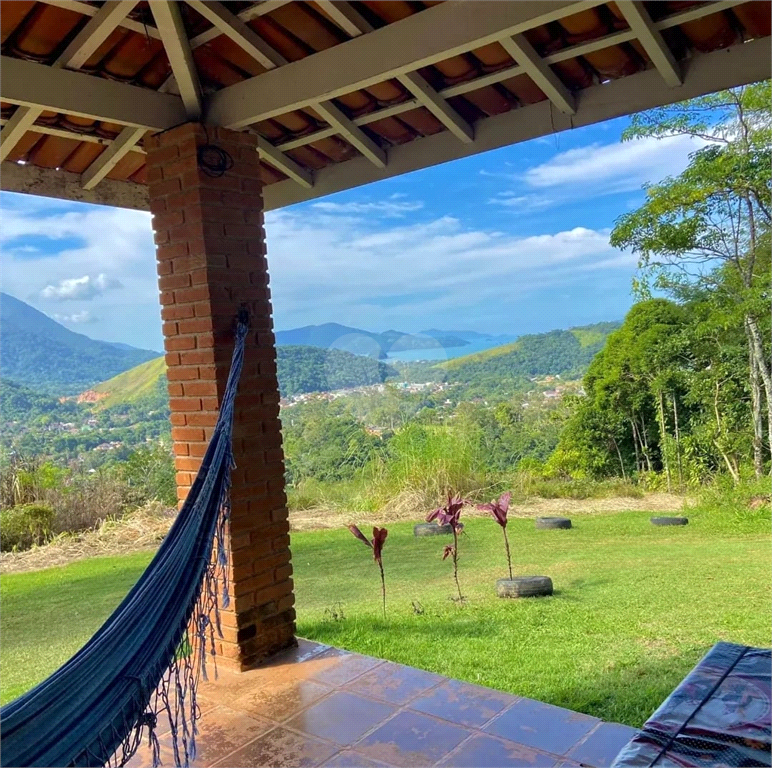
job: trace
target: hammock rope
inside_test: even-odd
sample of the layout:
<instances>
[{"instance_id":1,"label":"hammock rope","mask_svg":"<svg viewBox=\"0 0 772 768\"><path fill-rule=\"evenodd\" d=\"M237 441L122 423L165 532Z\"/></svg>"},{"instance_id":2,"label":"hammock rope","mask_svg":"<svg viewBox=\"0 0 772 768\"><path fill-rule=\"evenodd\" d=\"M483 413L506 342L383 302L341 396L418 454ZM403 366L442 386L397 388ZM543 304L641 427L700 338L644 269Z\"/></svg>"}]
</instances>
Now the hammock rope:
<instances>
[{"instance_id":1,"label":"hammock rope","mask_svg":"<svg viewBox=\"0 0 772 768\"><path fill-rule=\"evenodd\" d=\"M168 719L176 766L187 766L195 759L200 712L195 699L199 678L207 679L207 655L216 669L215 637L221 634L219 610L229 606L226 538L230 513L229 494L232 463L232 432L235 400L249 325L245 311L238 318L231 368L215 428L196 477L176 519L147 569L118 607L82 649L53 674L30 691L0 709L1 766L123 766L133 757L145 735L153 754L153 767L160 765L159 742L155 732L162 715Z\"/></svg>"}]
</instances>

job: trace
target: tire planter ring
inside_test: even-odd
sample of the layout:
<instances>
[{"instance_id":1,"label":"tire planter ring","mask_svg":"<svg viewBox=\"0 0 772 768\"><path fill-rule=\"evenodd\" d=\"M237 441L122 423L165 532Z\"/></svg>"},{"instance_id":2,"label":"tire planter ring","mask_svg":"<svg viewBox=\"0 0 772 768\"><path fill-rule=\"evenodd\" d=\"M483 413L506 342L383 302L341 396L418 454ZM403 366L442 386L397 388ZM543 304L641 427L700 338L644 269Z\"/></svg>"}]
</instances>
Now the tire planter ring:
<instances>
[{"instance_id":1,"label":"tire planter ring","mask_svg":"<svg viewBox=\"0 0 772 768\"><path fill-rule=\"evenodd\" d=\"M571 520L567 518L557 517L537 517L535 523L537 529L568 529L572 528Z\"/></svg>"},{"instance_id":2,"label":"tire planter ring","mask_svg":"<svg viewBox=\"0 0 772 768\"><path fill-rule=\"evenodd\" d=\"M527 576L525 577L516 577L512 579L499 579L496 583L496 589L498 597L505 598L547 596L553 594L553 584L551 578L544 576Z\"/></svg>"},{"instance_id":3,"label":"tire planter ring","mask_svg":"<svg viewBox=\"0 0 772 768\"><path fill-rule=\"evenodd\" d=\"M650 522L656 526L682 526L688 524L688 518L684 517L651 517Z\"/></svg>"},{"instance_id":4,"label":"tire planter ring","mask_svg":"<svg viewBox=\"0 0 772 768\"><path fill-rule=\"evenodd\" d=\"M444 535L452 535L452 525L439 525L435 523L423 523L414 525L414 536L417 537Z\"/></svg>"}]
</instances>

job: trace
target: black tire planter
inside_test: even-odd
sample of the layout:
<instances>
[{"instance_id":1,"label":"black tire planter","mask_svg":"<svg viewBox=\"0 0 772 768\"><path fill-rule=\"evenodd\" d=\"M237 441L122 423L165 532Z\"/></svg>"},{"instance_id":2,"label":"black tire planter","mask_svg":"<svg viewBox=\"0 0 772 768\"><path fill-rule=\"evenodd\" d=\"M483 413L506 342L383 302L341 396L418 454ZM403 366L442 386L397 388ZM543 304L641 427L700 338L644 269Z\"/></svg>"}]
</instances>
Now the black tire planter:
<instances>
[{"instance_id":1,"label":"black tire planter","mask_svg":"<svg viewBox=\"0 0 772 768\"><path fill-rule=\"evenodd\" d=\"M684 517L651 517L650 522L656 526L682 526L688 524L688 518Z\"/></svg>"},{"instance_id":2,"label":"black tire planter","mask_svg":"<svg viewBox=\"0 0 772 768\"><path fill-rule=\"evenodd\" d=\"M444 535L451 535L453 531L451 524L443 525L439 525L435 523L422 523L414 526L414 536L417 537Z\"/></svg>"},{"instance_id":3,"label":"black tire planter","mask_svg":"<svg viewBox=\"0 0 772 768\"><path fill-rule=\"evenodd\" d=\"M553 594L553 584L551 578L544 576L528 576L526 577L516 577L512 579L499 579L496 583L496 587L497 595L501 598L534 597L539 596L547 596Z\"/></svg>"},{"instance_id":4,"label":"black tire planter","mask_svg":"<svg viewBox=\"0 0 772 768\"><path fill-rule=\"evenodd\" d=\"M572 528L571 520L567 518L557 517L538 517L535 522L536 528L539 529L568 529Z\"/></svg>"}]
</instances>

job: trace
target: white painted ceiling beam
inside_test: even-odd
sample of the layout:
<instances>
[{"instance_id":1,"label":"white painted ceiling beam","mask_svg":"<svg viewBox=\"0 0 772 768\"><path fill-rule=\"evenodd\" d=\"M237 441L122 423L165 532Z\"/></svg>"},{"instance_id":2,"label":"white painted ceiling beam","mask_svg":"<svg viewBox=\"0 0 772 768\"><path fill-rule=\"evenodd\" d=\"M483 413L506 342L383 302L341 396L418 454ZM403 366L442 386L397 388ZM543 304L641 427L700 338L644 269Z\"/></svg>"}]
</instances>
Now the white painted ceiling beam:
<instances>
[{"instance_id":1,"label":"white painted ceiling beam","mask_svg":"<svg viewBox=\"0 0 772 768\"><path fill-rule=\"evenodd\" d=\"M458 138L465 142L471 142L475 134L471 125L428 84L424 77L415 72L397 76L399 81L416 99L419 104L424 106ZM353 37L372 32L374 28L349 2L342 0L320 0L319 5L345 32Z\"/></svg>"},{"instance_id":2,"label":"white painted ceiling beam","mask_svg":"<svg viewBox=\"0 0 772 768\"><path fill-rule=\"evenodd\" d=\"M261 38L240 18L231 12L220 2L209 0L187 0L188 4L213 24L218 33L226 36L268 70L286 64L287 60Z\"/></svg>"},{"instance_id":3,"label":"white painted ceiling beam","mask_svg":"<svg viewBox=\"0 0 772 768\"><path fill-rule=\"evenodd\" d=\"M266 14L292 1L293 0L265 0L264 2L256 4L238 13L236 17L245 23L253 19ZM220 36L222 33L218 27L214 26L191 39L190 44L193 50Z\"/></svg>"},{"instance_id":4,"label":"white painted ceiling beam","mask_svg":"<svg viewBox=\"0 0 772 768\"><path fill-rule=\"evenodd\" d=\"M326 102L314 105L315 109L325 121L355 147L373 164L380 168L385 168L387 163L386 151L367 135L349 118L337 107L331 102Z\"/></svg>"},{"instance_id":5,"label":"white painted ceiling beam","mask_svg":"<svg viewBox=\"0 0 772 768\"><path fill-rule=\"evenodd\" d=\"M53 66L74 69L79 69L96 51L107 38L125 19L137 4L138 0L114 0L103 5L69 44Z\"/></svg>"},{"instance_id":6,"label":"white painted ceiling beam","mask_svg":"<svg viewBox=\"0 0 772 768\"><path fill-rule=\"evenodd\" d=\"M175 0L154 0L150 6L185 107L187 118L192 121L198 120L202 113L202 93L189 41L182 18L179 5Z\"/></svg>"},{"instance_id":7,"label":"white painted ceiling beam","mask_svg":"<svg viewBox=\"0 0 772 768\"><path fill-rule=\"evenodd\" d=\"M123 130L87 169L82 173L82 182L84 189L90 190L103 180L107 175L117 164L142 138L147 131L143 128L128 127Z\"/></svg>"},{"instance_id":8,"label":"white painted ceiling beam","mask_svg":"<svg viewBox=\"0 0 772 768\"><path fill-rule=\"evenodd\" d=\"M238 128L314 104L320 99L328 100L418 69L559 18L600 4L598 0L520 0L516 2L446 2L354 39L221 90L212 96L209 113L213 123L231 128Z\"/></svg>"},{"instance_id":9,"label":"white painted ceiling beam","mask_svg":"<svg viewBox=\"0 0 772 768\"><path fill-rule=\"evenodd\" d=\"M362 34L372 31L372 26L351 6L349 2L343 2L340 0L316 0L316 4L325 12L330 19L351 37L357 37Z\"/></svg>"},{"instance_id":10,"label":"white painted ceiling beam","mask_svg":"<svg viewBox=\"0 0 772 768\"><path fill-rule=\"evenodd\" d=\"M267 140L258 135L258 152L261 159L278 169L294 181L309 190L313 185L313 173L301 166L284 153L273 146Z\"/></svg>"},{"instance_id":11,"label":"white painted ceiling beam","mask_svg":"<svg viewBox=\"0 0 772 768\"><path fill-rule=\"evenodd\" d=\"M569 47L544 57L544 62L551 65L636 39L632 30L623 30L590 41ZM444 99L465 94L486 86L501 82L525 73L524 69L519 65L515 65L462 83L456 84L443 89L437 93ZM722 0L712 5L701 6L681 12L660 20L655 24L658 29L665 29L721 11L726 10L741 3L746 0ZM388 117L395 116L418 107L419 103L415 98L404 102L353 118L355 125L361 126ZM319 131L292 139L277 146L283 150L294 149L333 135L335 131L329 128L324 128Z\"/></svg>"},{"instance_id":12,"label":"white painted ceiling beam","mask_svg":"<svg viewBox=\"0 0 772 768\"><path fill-rule=\"evenodd\" d=\"M127 16L136 5L138 0L118 0L106 4L95 13L73 39L53 64L53 68L79 69ZM40 116L44 110L31 106L20 106L14 113L9 122L0 134L0 161L5 160L11 151Z\"/></svg>"},{"instance_id":13,"label":"white painted ceiling beam","mask_svg":"<svg viewBox=\"0 0 772 768\"><path fill-rule=\"evenodd\" d=\"M556 107L562 112L568 114L574 114L576 110L575 99L569 90L538 54L522 33L514 36L502 38L499 42L511 57L516 61Z\"/></svg>"},{"instance_id":14,"label":"white painted ceiling beam","mask_svg":"<svg viewBox=\"0 0 772 768\"><path fill-rule=\"evenodd\" d=\"M672 87L680 86L683 82L681 77L680 66L661 34L654 24L643 3L638 0L619 0L618 6L635 35L667 84Z\"/></svg>"},{"instance_id":15,"label":"white painted ceiling beam","mask_svg":"<svg viewBox=\"0 0 772 768\"><path fill-rule=\"evenodd\" d=\"M179 96L158 93L148 89L65 69L55 69L49 66L12 57L0 56L0 94L3 101L24 106L34 106L46 110L159 131L186 121L185 108Z\"/></svg>"},{"instance_id":16,"label":"white painted ceiling beam","mask_svg":"<svg viewBox=\"0 0 772 768\"><path fill-rule=\"evenodd\" d=\"M577 98L577 113L573 116L556 113L547 100L481 121L478 125L474 144L462 144L446 131L391 148L388 167L379 170L361 158L323 168L315 173L313 190L304 190L292 182L282 182L266 186L263 193L267 210L279 208L464 157L562 131L598 123L636 112L769 78L770 73L769 40L765 38L706 54L697 54L684 65L684 86L678 89L671 89L653 69L583 90Z\"/></svg>"},{"instance_id":17,"label":"white painted ceiling beam","mask_svg":"<svg viewBox=\"0 0 772 768\"><path fill-rule=\"evenodd\" d=\"M40 0L40 2L50 5L58 7L88 16L94 16L102 9L98 6L92 5L81 0ZM151 38L160 39L160 35L155 27L146 25L138 21L126 18L118 25L121 27Z\"/></svg>"},{"instance_id":18,"label":"white painted ceiling beam","mask_svg":"<svg viewBox=\"0 0 772 768\"><path fill-rule=\"evenodd\" d=\"M53 126L35 124L28 129L32 132L47 135L55 136L75 141L80 141L108 146L112 143L113 139L103 137L96 134L82 133L77 133L70 130L66 130ZM141 154L145 154L144 148L140 145L136 145L129 150ZM11 119L3 119L0 119L0 125L5 125L10 124Z\"/></svg>"}]
</instances>

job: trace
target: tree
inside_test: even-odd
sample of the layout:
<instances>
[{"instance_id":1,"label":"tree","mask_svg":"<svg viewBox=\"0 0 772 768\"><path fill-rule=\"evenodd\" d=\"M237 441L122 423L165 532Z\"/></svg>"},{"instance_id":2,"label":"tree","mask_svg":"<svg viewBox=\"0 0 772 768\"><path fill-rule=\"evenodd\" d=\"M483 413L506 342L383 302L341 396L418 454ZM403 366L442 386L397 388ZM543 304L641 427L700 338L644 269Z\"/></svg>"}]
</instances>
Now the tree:
<instances>
[{"instance_id":1,"label":"tree","mask_svg":"<svg viewBox=\"0 0 772 768\"><path fill-rule=\"evenodd\" d=\"M641 208L619 217L610 240L615 247L630 249L639 256L638 291L647 296L652 286L679 298L702 291L726 293L745 332L747 351L747 378L751 394L751 420L754 426L754 465L758 476L763 469L763 399L766 398L767 452L772 444L772 370L763 331L769 320L769 234L772 210L769 153L772 146L772 91L769 81L728 91L724 91L636 116L623 139L688 135L703 139L709 143L691 155L688 167L680 175L646 187L646 199Z\"/></svg>"}]
</instances>

